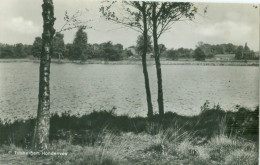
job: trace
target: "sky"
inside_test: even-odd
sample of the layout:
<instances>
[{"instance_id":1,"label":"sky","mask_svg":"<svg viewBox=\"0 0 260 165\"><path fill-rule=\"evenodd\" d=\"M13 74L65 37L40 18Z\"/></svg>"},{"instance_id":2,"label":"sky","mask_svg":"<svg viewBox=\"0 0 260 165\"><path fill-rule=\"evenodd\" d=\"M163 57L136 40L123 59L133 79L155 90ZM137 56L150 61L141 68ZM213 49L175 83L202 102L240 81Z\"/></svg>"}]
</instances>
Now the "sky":
<instances>
[{"instance_id":1,"label":"sky","mask_svg":"<svg viewBox=\"0 0 260 165\"><path fill-rule=\"evenodd\" d=\"M204 8L207 7L207 13L203 14L197 15L193 21L187 21L177 22L173 24L171 30L161 36L159 40L159 43L165 44L167 48L178 48L182 47L187 48L194 48L199 41L206 43L213 44L232 43L236 45L245 45L246 41L249 47L255 51L259 51L259 8L254 8L252 4L217 3L194 3L199 9L199 13L203 13ZM84 30L88 33L88 43L99 43L111 41L115 44L120 42L125 48L136 44L138 33L130 29L112 23L106 20L100 15L99 10L101 3L100 1L88 0L53 0L54 4L54 14L56 18L55 25L55 29L59 30L65 23L63 19L66 9L70 15L79 10L83 11L82 20L94 20L89 23L93 28ZM41 36L43 23L41 14L42 10L41 5L43 0L0 0L0 43L15 44L15 43L32 44L36 36ZM63 32L65 43L72 43L75 36L76 29L69 31ZM89 12L84 12L86 8Z\"/></svg>"}]
</instances>

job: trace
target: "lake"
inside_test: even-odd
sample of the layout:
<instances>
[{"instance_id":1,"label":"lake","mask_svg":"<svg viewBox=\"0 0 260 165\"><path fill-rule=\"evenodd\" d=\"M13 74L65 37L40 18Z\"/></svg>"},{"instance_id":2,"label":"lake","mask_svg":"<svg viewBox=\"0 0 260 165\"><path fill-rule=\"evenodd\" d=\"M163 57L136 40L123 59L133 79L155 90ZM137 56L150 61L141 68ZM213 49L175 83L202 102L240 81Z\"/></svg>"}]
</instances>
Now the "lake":
<instances>
[{"instance_id":1,"label":"lake","mask_svg":"<svg viewBox=\"0 0 260 165\"><path fill-rule=\"evenodd\" d=\"M51 112L62 112L69 111L73 114L80 114L89 113L95 110L109 110L116 106L115 112L120 115L125 114L132 116L145 116L147 112L146 98L144 84L144 79L141 65L113 65L91 64L82 64L66 63L64 64L51 64L51 80L50 84L51 90ZM165 111L170 111L185 115L194 115L200 113L200 108L208 99L211 105L219 103L222 108L232 110L237 104L252 108L259 104L259 68L252 66L205 66L183 65L162 65L164 97L165 103ZM25 118L29 116L36 116L38 99L39 63L25 62L20 63L0 63L0 118L5 119ZM148 66L154 111L158 114L157 101L157 83L155 65Z\"/></svg>"}]
</instances>

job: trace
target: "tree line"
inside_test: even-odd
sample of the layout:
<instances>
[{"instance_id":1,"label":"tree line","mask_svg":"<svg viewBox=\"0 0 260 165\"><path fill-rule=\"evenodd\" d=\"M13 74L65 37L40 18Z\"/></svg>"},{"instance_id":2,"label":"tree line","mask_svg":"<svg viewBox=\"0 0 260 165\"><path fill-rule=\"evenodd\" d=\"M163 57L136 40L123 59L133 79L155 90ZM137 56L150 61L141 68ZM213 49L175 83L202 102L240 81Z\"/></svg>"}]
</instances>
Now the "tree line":
<instances>
[{"instance_id":1,"label":"tree line","mask_svg":"<svg viewBox=\"0 0 260 165\"><path fill-rule=\"evenodd\" d=\"M6 44L1 44L0 42L0 58L24 58L28 57L28 55L32 54L32 45L25 45L21 43L16 44L12 45Z\"/></svg>"},{"instance_id":2,"label":"tree line","mask_svg":"<svg viewBox=\"0 0 260 165\"><path fill-rule=\"evenodd\" d=\"M130 57L141 57L143 46L143 36L139 35L137 38L136 45L129 47L135 50L136 54L127 48L124 49L123 45L118 43L114 44L110 41L99 44L92 44L88 43L88 39L87 34L84 30L84 27L79 27L74 39L73 43L64 44L64 34L57 32L54 37L53 46L54 52L51 58L58 59L79 60L83 62L89 59L95 59L111 61L127 60ZM240 45L238 46L231 43L225 44L219 44L215 45L202 42L198 42L195 49L181 47L176 49L172 48L168 49L163 43L158 45L161 57L166 58L169 60L188 59L193 59L201 61L212 58L216 55L221 54L235 54L235 60L258 60L259 56L245 44L245 46ZM39 59L41 53L42 41L42 37L36 37L32 45L28 45L20 43L12 45L8 44L0 44L0 59L11 58L27 58L31 56ZM152 37L148 34L148 42L147 40L148 47L147 53L153 54L154 49L152 43Z\"/></svg>"},{"instance_id":3,"label":"tree line","mask_svg":"<svg viewBox=\"0 0 260 165\"><path fill-rule=\"evenodd\" d=\"M248 47L246 42L245 46L240 45L238 46L231 43L225 44L220 44L214 45L206 43L200 42L197 43L195 50L191 49L184 48L172 49L166 51L162 53L162 56L164 56L168 58L168 59L177 60L180 58L194 58L194 59L199 61L203 61L206 59L214 58L216 54L217 55L222 55L235 54L235 59L238 60L255 60L259 59L259 55L258 57L255 52Z\"/></svg>"}]
</instances>

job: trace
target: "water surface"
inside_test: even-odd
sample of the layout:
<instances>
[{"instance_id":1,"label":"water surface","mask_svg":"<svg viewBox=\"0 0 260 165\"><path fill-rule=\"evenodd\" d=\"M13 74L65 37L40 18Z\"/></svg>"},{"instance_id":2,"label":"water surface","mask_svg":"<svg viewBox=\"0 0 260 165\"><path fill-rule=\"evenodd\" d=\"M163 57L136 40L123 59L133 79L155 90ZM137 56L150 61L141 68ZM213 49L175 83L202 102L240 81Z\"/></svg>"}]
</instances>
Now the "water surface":
<instances>
[{"instance_id":1,"label":"water surface","mask_svg":"<svg viewBox=\"0 0 260 165\"><path fill-rule=\"evenodd\" d=\"M89 113L93 111L106 110L116 107L116 114L122 114L146 116L147 110L143 74L141 65L121 65L77 64L68 63L64 64L51 64L51 112L59 112L70 111L75 114ZM207 99L212 104L219 104L225 109L233 109L236 104L246 106L252 108L259 104L259 71L258 67L244 66L224 66L162 65L163 79L163 84L165 104L165 111L170 111L185 115L194 115L200 113L200 108ZM23 118L30 115L35 116L37 109L38 99L39 63L23 62L25 63L0 63L0 118ZM155 65L148 66L154 111L158 114L157 101L157 83Z\"/></svg>"}]
</instances>

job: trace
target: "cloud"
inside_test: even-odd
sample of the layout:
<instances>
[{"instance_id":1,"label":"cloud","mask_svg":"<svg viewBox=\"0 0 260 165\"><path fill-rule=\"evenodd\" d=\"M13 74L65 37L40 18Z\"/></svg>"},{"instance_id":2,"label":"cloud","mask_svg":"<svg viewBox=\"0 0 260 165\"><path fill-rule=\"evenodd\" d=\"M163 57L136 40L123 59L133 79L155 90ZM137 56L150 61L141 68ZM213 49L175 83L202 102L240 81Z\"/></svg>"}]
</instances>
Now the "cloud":
<instances>
[{"instance_id":1,"label":"cloud","mask_svg":"<svg viewBox=\"0 0 260 165\"><path fill-rule=\"evenodd\" d=\"M202 35L210 37L214 37L222 35L224 37L232 37L232 38L239 35L239 36L243 37L241 36L249 35L252 31L252 27L246 24L233 22L231 21L226 21L224 22L218 22L214 24L210 25L204 25L204 27L199 28L198 32Z\"/></svg>"},{"instance_id":2,"label":"cloud","mask_svg":"<svg viewBox=\"0 0 260 165\"><path fill-rule=\"evenodd\" d=\"M257 43L254 41L257 41L257 37L258 33L251 25L245 23L232 21L221 21L223 22L218 22L211 24L204 24L203 27L200 26L197 31L198 35L206 41L209 41L217 43L227 43L240 44L244 44L245 42L249 42L251 46L255 49L257 49Z\"/></svg>"},{"instance_id":3,"label":"cloud","mask_svg":"<svg viewBox=\"0 0 260 165\"><path fill-rule=\"evenodd\" d=\"M8 28L13 31L15 32L29 34L37 33L41 30L40 29L38 26L34 25L34 23L32 21L28 20L26 20L22 17L14 17L16 18L12 18L9 22L8 20L7 27Z\"/></svg>"}]
</instances>

